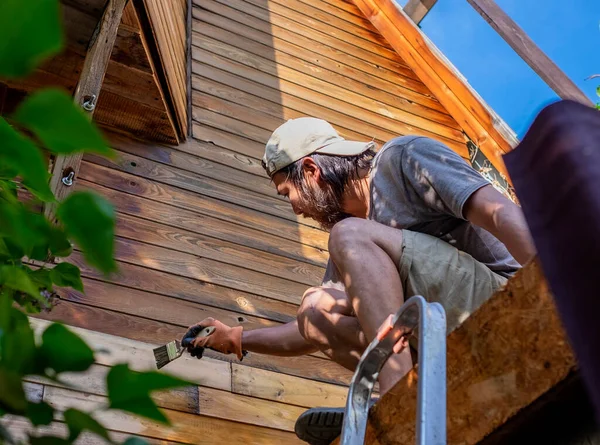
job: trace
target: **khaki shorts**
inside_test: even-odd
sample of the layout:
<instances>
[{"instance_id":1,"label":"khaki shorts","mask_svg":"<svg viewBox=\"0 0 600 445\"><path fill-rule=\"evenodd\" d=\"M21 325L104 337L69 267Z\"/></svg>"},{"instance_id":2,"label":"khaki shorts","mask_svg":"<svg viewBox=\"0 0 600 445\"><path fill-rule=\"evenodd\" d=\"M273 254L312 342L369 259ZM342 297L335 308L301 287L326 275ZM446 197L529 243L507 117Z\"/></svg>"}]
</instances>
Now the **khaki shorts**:
<instances>
[{"instance_id":1,"label":"khaki shorts","mask_svg":"<svg viewBox=\"0 0 600 445\"><path fill-rule=\"evenodd\" d=\"M429 302L439 302L446 310L447 327L448 334L457 327L497 290L505 284L508 279L493 272L486 266L476 260L470 255L457 249L445 241L429 235L402 229L403 235L402 253L399 266L399 273L405 292L405 300L414 295L421 295Z\"/></svg>"}]
</instances>

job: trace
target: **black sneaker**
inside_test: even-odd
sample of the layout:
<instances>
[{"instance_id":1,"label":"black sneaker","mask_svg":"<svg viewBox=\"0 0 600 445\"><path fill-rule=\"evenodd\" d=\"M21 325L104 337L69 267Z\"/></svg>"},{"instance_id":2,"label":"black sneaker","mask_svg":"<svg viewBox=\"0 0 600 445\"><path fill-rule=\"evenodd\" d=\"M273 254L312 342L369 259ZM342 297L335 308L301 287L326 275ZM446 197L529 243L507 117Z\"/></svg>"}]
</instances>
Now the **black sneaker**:
<instances>
[{"instance_id":1,"label":"black sneaker","mask_svg":"<svg viewBox=\"0 0 600 445\"><path fill-rule=\"evenodd\" d=\"M341 435L345 410L345 408L313 408L304 412L297 420L295 424L295 432L298 438L312 445L328 445ZM371 408L377 399L372 399L370 403Z\"/></svg>"}]
</instances>

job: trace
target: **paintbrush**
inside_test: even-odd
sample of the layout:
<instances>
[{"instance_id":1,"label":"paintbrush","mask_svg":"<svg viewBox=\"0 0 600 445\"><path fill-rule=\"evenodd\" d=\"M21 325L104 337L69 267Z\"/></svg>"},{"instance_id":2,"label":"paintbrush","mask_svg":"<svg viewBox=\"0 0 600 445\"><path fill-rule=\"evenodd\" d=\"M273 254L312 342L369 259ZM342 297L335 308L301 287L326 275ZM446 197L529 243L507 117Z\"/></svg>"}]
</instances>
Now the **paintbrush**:
<instances>
[{"instance_id":1,"label":"paintbrush","mask_svg":"<svg viewBox=\"0 0 600 445\"><path fill-rule=\"evenodd\" d=\"M214 326L203 327L201 326L194 326L187 331L181 342L175 340L157 348L153 349L157 368L160 369L181 356L194 339L210 336L215 330ZM205 348L195 348L194 355L201 357L204 349Z\"/></svg>"}]
</instances>

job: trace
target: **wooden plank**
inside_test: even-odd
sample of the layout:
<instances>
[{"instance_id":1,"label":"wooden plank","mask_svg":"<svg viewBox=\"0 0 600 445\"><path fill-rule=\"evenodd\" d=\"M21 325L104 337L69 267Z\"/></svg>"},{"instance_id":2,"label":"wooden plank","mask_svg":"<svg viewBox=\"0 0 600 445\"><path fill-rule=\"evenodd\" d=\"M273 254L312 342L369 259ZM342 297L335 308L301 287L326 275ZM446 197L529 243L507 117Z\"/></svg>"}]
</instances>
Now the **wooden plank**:
<instances>
[{"instance_id":1,"label":"wooden plank","mask_svg":"<svg viewBox=\"0 0 600 445\"><path fill-rule=\"evenodd\" d=\"M230 265L226 267L222 263L204 258L198 256L132 240L116 238L117 257L123 261L134 264L142 263L144 266L214 284L294 304L299 304L303 294L309 286Z\"/></svg>"},{"instance_id":2,"label":"wooden plank","mask_svg":"<svg viewBox=\"0 0 600 445\"><path fill-rule=\"evenodd\" d=\"M404 11L411 19L418 26L420 23L429 12L433 6L437 3L437 0L409 0L407 4L404 7Z\"/></svg>"},{"instance_id":3,"label":"wooden plank","mask_svg":"<svg viewBox=\"0 0 600 445\"><path fill-rule=\"evenodd\" d=\"M191 232L231 242L296 261L304 262L321 268L327 265L328 255L322 251L277 237L246 228L242 226L195 213L150 200L127 194L91 183L81 179L79 184L87 189L94 190L106 197L115 207L119 213L167 224L173 227L178 227Z\"/></svg>"},{"instance_id":4,"label":"wooden plank","mask_svg":"<svg viewBox=\"0 0 600 445\"><path fill-rule=\"evenodd\" d=\"M111 368L108 366L94 364L86 372L70 373L61 373L60 381L51 380L35 376L27 376L25 377L28 382L34 382L29 384L43 384L47 387L65 388L82 393L98 395L103 396L107 396L106 378ZM198 386L194 385L189 387L153 392L152 398L159 407L185 412L194 413L199 413L198 396L199 390Z\"/></svg>"},{"instance_id":5,"label":"wooden plank","mask_svg":"<svg viewBox=\"0 0 600 445\"><path fill-rule=\"evenodd\" d=\"M201 0L193 2L196 6L207 9L212 10L212 4L219 3L235 9L248 16L260 19L273 27L284 28L295 34L303 36L313 42L310 47L316 46L314 42L331 47L340 52L355 56L376 67L395 72L406 68L406 64L397 56L393 60L382 56L373 52L370 47L364 49L356 46L344 40L340 40L325 33L314 30L312 27L289 19L283 16L271 13L267 10L249 3L244 0ZM292 38L291 43L295 42Z\"/></svg>"},{"instance_id":6,"label":"wooden plank","mask_svg":"<svg viewBox=\"0 0 600 445\"><path fill-rule=\"evenodd\" d=\"M290 45L283 42L269 46L250 39L248 33L244 33L244 27L232 21L213 16L196 15L210 21L198 24L196 33L224 42L274 62L277 66L282 65L336 85L343 85L344 88L403 111L407 112L406 122L417 124L425 122L417 118L422 117L427 120L427 125L432 125L431 121L458 129L456 122L448 115L429 108L429 106L437 106L439 103L421 94L416 94L413 90L426 90L421 82L414 81L398 76L398 84L404 83L407 88L396 88L396 92L392 93L387 91L387 84L380 89L377 78L371 79L350 69L344 70L335 62L326 58L316 58L312 52L305 48ZM231 28L228 30L212 25L215 22Z\"/></svg>"},{"instance_id":7,"label":"wooden plank","mask_svg":"<svg viewBox=\"0 0 600 445\"><path fill-rule=\"evenodd\" d=\"M193 86L192 98L196 106L209 108L213 111L221 113L232 113L234 108L242 113L243 119L257 125L267 126L271 129L275 129L289 119L307 116L307 114L285 107L278 103L268 100L264 96L260 97L198 75L194 74L192 82ZM373 137L357 132L362 128L361 121L356 120L356 126L353 130L340 127L337 123L337 118L345 119L340 114L323 107L318 108L313 104L302 99L291 96L290 102L306 103L306 109L312 111L312 115L333 117L335 121L331 119L328 120L336 129L341 136L348 140L364 141L373 139ZM274 95L278 94L275 90L263 87L257 84L252 84L253 88L266 90ZM262 166L258 174L262 177L266 177ZM227 102L215 102L215 98L220 98ZM385 141L374 138L377 143L381 144ZM236 104L237 107L231 108L231 104ZM201 97L197 93L205 93ZM374 130L376 134L382 130ZM257 93L255 89L250 90ZM318 112L322 109L323 113Z\"/></svg>"},{"instance_id":8,"label":"wooden plank","mask_svg":"<svg viewBox=\"0 0 600 445\"><path fill-rule=\"evenodd\" d=\"M370 44L377 51L380 47L390 51L393 51L389 44L373 26L365 26L357 25L354 20L348 21L341 18L336 14L333 14L321 7L317 7L316 3L297 0L270 0L268 5L255 1L251 1L258 6L265 7L270 11L275 10L283 15L289 14L288 17L301 23L312 24L316 22L315 27L326 25L329 30L329 34L343 40L351 42L357 46L362 47L363 44ZM348 34L352 34L356 38L360 37L363 41L356 40L356 41L345 38ZM274 3L289 9L276 9Z\"/></svg>"},{"instance_id":9,"label":"wooden plank","mask_svg":"<svg viewBox=\"0 0 600 445\"><path fill-rule=\"evenodd\" d=\"M242 207L255 210L312 227L315 231L325 233L318 228L318 223L312 220L295 215L290 205L280 199L244 190L226 183L186 171L175 168L133 155L120 152L118 158L110 160L94 155L86 155L86 159L103 166L137 175L194 192L207 197L214 198Z\"/></svg>"},{"instance_id":10,"label":"wooden plank","mask_svg":"<svg viewBox=\"0 0 600 445\"><path fill-rule=\"evenodd\" d=\"M168 201L172 206L196 212L222 220L233 222L237 224L321 249L327 250L328 234L324 232L280 218L276 218L257 211L241 207L222 201L202 196L192 192L153 181L151 175L147 178L133 175L113 169L104 167L84 160L80 174L81 178L103 186L124 191L133 195L140 196L160 202Z\"/></svg>"},{"instance_id":11,"label":"wooden plank","mask_svg":"<svg viewBox=\"0 0 600 445\"><path fill-rule=\"evenodd\" d=\"M180 339L184 335L188 327L208 317L212 317L232 326L240 325L248 329L277 326L279 323L268 320L247 315L243 317L243 322L238 322L239 314L218 308L203 305L186 300L174 298L130 288L126 288L119 285L83 278L85 294L69 288L59 289L58 294L62 300L69 301L94 307L117 311L159 322L165 322L181 328Z\"/></svg>"},{"instance_id":12,"label":"wooden plank","mask_svg":"<svg viewBox=\"0 0 600 445\"><path fill-rule=\"evenodd\" d=\"M124 10L122 18L122 24L129 26L136 29L140 29L140 24L134 7L133 2L128 2Z\"/></svg>"},{"instance_id":13,"label":"wooden plank","mask_svg":"<svg viewBox=\"0 0 600 445\"><path fill-rule=\"evenodd\" d=\"M67 5L77 8L94 17L97 19L99 19L104 11L107 0L61 0L63 7Z\"/></svg>"},{"instance_id":14,"label":"wooden plank","mask_svg":"<svg viewBox=\"0 0 600 445\"><path fill-rule=\"evenodd\" d=\"M254 47L258 43L268 47L273 51L277 50L288 54L310 63L353 79L364 82L392 94L410 99L442 114L447 115L444 109L420 80L416 79L413 72L408 70L396 72L391 74L392 81L378 76L378 72L370 65L361 68L360 59L356 59L351 56L343 57L336 51L323 51L320 46L313 40L299 38L295 35L285 39L274 33L273 29L267 23L259 21L251 27L249 23L241 23L233 19L242 20L236 15L240 12L217 4L214 8L222 13L216 14L210 11L194 7L194 24L199 20L247 38L250 44ZM202 24L196 24L195 32L207 34ZM282 30L281 35L286 36L286 30ZM234 17L226 16L222 14L231 14Z\"/></svg>"},{"instance_id":15,"label":"wooden plank","mask_svg":"<svg viewBox=\"0 0 600 445\"><path fill-rule=\"evenodd\" d=\"M402 115L384 104L375 103L365 98L360 99L362 107L337 98L349 95L348 91L340 87L337 96L329 96L336 88L319 80L280 66L276 68L268 62L219 42L205 42L202 48L196 46L192 49L194 59L211 65L217 68L228 70L248 79L261 83L268 86L278 88L282 91L303 98L319 105L340 111L349 116L355 117L360 116L396 136L408 134L419 134L435 138L445 143L453 149L464 151L464 137L451 130L453 138L443 137L429 131L408 125L397 119L402 119ZM222 118L211 120L211 125L222 125ZM203 44L196 39L194 44ZM225 58L216 54L226 54ZM236 68L226 68L232 65Z\"/></svg>"},{"instance_id":16,"label":"wooden plank","mask_svg":"<svg viewBox=\"0 0 600 445\"><path fill-rule=\"evenodd\" d=\"M592 107L592 102L580 88L545 54L516 22L498 6L494 0L468 0L468 2L513 49L542 79L549 86L562 98L576 101Z\"/></svg>"},{"instance_id":17,"label":"wooden plank","mask_svg":"<svg viewBox=\"0 0 600 445\"><path fill-rule=\"evenodd\" d=\"M265 172L260 161L254 158L243 155L225 147L221 147L211 142L202 142L191 137L177 147L179 151L198 156L204 159L209 159L214 162L231 167L237 170L249 173L261 177L265 176Z\"/></svg>"},{"instance_id":18,"label":"wooden plank","mask_svg":"<svg viewBox=\"0 0 600 445\"><path fill-rule=\"evenodd\" d=\"M338 7L338 3L345 5L345 2L338 2L334 5L322 0L300 0L301 2L311 6L311 7L316 8L326 13L330 16L336 17L354 25L368 30L375 34L379 34L376 28L361 14L356 15L348 11L342 7ZM345 23L341 23L340 26L344 27ZM388 48L389 44L387 44Z\"/></svg>"},{"instance_id":19,"label":"wooden plank","mask_svg":"<svg viewBox=\"0 0 600 445\"><path fill-rule=\"evenodd\" d=\"M496 127L498 120L482 103L479 99L435 51L430 43L425 41L423 34L397 5L390 0L355 0L355 3L388 40L400 55L411 67L438 98L469 136L498 170L508 177L501 155L510 150L512 141L507 141Z\"/></svg>"},{"instance_id":20,"label":"wooden plank","mask_svg":"<svg viewBox=\"0 0 600 445\"><path fill-rule=\"evenodd\" d=\"M321 267L312 265L225 241L220 240L196 233L185 231L179 228L124 214L118 214L116 234L121 237L131 239L176 251L193 255L212 261L224 268L231 266L236 266L245 270L257 272L265 275L262 279L269 280L273 277L304 285L308 287L317 285L321 282L325 269ZM240 269L240 274L245 272Z\"/></svg>"},{"instance_id":21,"label":"wooden plank","mask_svg":"<svg viewBox=\"0 0 600 445\"><path fill-rule=\"evenodd\" d=\"M201 415L261 426L293 432L296 419L306 410L304 408L271 401L267 401L246 396L208 388L202 388L199 392L199 411Z\"/></svg>"},{"instance_id":22,"label":"wooden plank","mask_svg":"<svg viewBox=\"0 0 600 445\"><path fill-rule=\"evenodd\" d=\"M110 142L112 147L120 151L192 172L215 179L259 193L285 201L285 197L277 196L275 188L262 168L258 175L247 173L215 161L209 156L198 153L191 154L187 151L179 150L178 146L167 146L155 144L141 143L134 142L127 138L120 137L116 134L111 136Z\"/></svg>"},{"instance_id":23,"label":"wooden plank","mask_svg":"<svg viewBox=\"0 0 600 445\"><path fill-rule=\"evenodd\" d=\"M98 100L98 104L95 114L95 119L111 129L138 138L160 142L175 144L177 141L168 113L165 111L160 112L154 108L149 107L137 101L131 100L108 91L104 91Z\"/></svg>"},{"instance_id":24,"label":"wooden plank","mask_svg":"<svg viewBox=\"0 0 600 445\"><path fill-rule=\"evenodd\" d=\"M576 368L576 362L565 335L550 292L538 262L534 261L526 266L509 281L506 287L499 291L448 337L447 352L448 444L476 444L509 419L569 376ZM366 444L386 443L403 444L414 442L417 376L415 370L411 372L383 397L371 412Z\"/></svg>"},{"instance_id":25,"label":"wooden plank","mask_svg":"<svg viewBox=\"0 0 600 445\"><path fill-rule=\"evenodd\" d=\"M193 60L193 69L194 73L192 83L195 91L205 91L215 96L220 96L231 102L238 103L284 120L304 116L319 116L334 125L340 134L344 134L351 140L367 141L366 140L386 141L397 135L361 119L344 114L337 110L316 104L305 99L276 89L269 85L268 79L266 86L251 79L256 79L260 81L262 76L254 77L256 73L250 70L245 73L243 78L227 70L228 61L221 59L216 63L224 69L216 68ZM212 142L223 142L225 148L232 150L239 150L235 141L228 142L224 137ZM264 171L261 166L258 174L264 176Z\"/></svg>"},{"instance_id":26,"label":"wooden plank","mask_svg":"<svg viewBox=\"0 0 600 445\"><path fill-rule=\"evenodd\" d=\"M174 427L168 427L153 421L142 419L122 412L98 411L108 402L105 397L83 394L78 392L60 388L48 387L43 399L60 412L71 406L86 411L97 411L96 416L101 423L109 425L112 430L147 437L170 440L190 444L197 444L199 437L206 444L229 443L271 444L276 443L301 443L293 433L240 423L171 410L162 410Z\"/></svg>"},{"instance_id":27,"label":"wooden plank","mask_svg":"<svg viewBox=\"0 0 600 445\"><path fill-rule=\"evenodd\" d=\"M186 47L185 43L186 29L184 25L187 15L185 11L177 8L174 2L169 3L168 9L162 2L155 0L141 0L136 3L139 12L144 18L141 20L147 46L151 47L150 53L156 53L156 70L158 82L164 85L164 91L169 108L173 111L173 117L177 124L178 131L181 136L185 135L187 131L187 88Z\"/></svg>"},{"instance_id":28,"label":"wooden plank","mask_svg":"<svg viewBox=\"0 0 600 445\"><path fill-rule=\"evenodd\" d=\"M317 11L313 9L309 15L297 10L300 9L312 9L296 0L282 1L278 3L279 0L273 0L269 1L268 6L259 0L245 0L246 3L262 8L269 14L271 22L277 23L281 20L290 20L298 26L303 26L308 27L313 30L313 34L330 36L340 42L346 42L353 46L351 47L363 49L381 57L395 62L398 61L397 55L391 47L382 40L377 42L373 40L366 40L361 36L355 35L363 30L358 28L346 31L347 25L341 28L337 28L328 23L327 20L332 21L336 18L321 17L323 21L314 19L313 15L324 16ZM195 4L199 4L202 0L194 0Z\"/></svg>"},{"instance_id":29,"label":"wooden plank","mask_svg":"<svg viewBox=\"0 0 600 445\"><path fill-rule=\"evenodd\" d=\"M240 364L232 363L232 392L257 398L305 407L325 406L330 407L341 407L345 406L348 388L344 386L334 385L283 374L267 370L245 366Z\"/></svg>"},{"instance_id":30,"label":"wooden plank","mask_svg":"<svg viewBox=\"0 0 600 445\"><path fill-rule=\"evenodd\" d=\"M36 318L60 321L76 326L103 333L143 342L149 340L161 345L181 336L181 328L125 314L87 306L67 301L63 301L49 313L37 314ZM347 385L352 377L351 373L333 362L310 355L295 357L287 357L269 356L251 353L242 361L245 365L324 382ZM237 358L206 350L202 361L197 361L190 356L185 356L166 367L165 371L178 375L202 386L216 387L218 383L208 384L210 378L221 380L224 375L211 375L216 372L211 366L216 362L230 371L230 362L238 362ZM148 344L148 351L143 353L143 363L155 368L154 358L151 350L153 345ZM194 361L190 364L183 358ZM228 385L232 383L228 375ZM207 363L206 359L215 359ZM125 355L131 353L129 348Z\"/></svg>"},{"instance_id":31,"label":"wooden plank","mask_svg":"<svg viewBox=\"0 0 600 445\"><path fill-rule=\"evenodd\" d=\"M21 417L5 416L0 421L10 432L14 438L22 443L28 443L28 434L33 433L44 435L56 436L65 439L69 438L69 431L67 425L59 421L55 421L46 426L33 427L29 421ZM88 432L84 432L77 439L77 445L100 445L106 443L96 435ZM122 443L127 439L133 436L132 434L120 433L109 430L109 436L114 443ZM142 438L152 445L176 445L179 443L170 441L150 438Z\"/></svg>"},{"instance_id":32,"label":"wooden plank","mask_svg":"<svg viewBox=\"0 0 600 445\"><path fill-rule=\"evenodd\" d=\"M74 99L76 104L81 105L90 98L98 98L112 50L116 39L118 29L127 0L109 0L97 28L97 34L90 43L81 73L80 80L75 90ZM50 187L59 202L67 197L71 189L62 183L62 178L71 172L77 177L83 155L82 152L67 156L57 156L51 172ZM46 204L44 211L45 216L51 220L55 218L56 204ZM90 110L85 110L91 120L93 115L94 107Z\"/></svg>"},{"instance_id":33,"label":"wooden plank","mask_svg":"<svg viewBox=\"0 0 600 445\"><path fill-rule=\"evenodd\" d=\"M248 318L247 316L258 317L280 322L289 322L296 318L297 305L276 300L204 282L131 263L118 262L119 271L108 279L102 274L87 266L80 252L75 252L68 260L79 267L83 276L92 279L118 284L125 287L159 294L174 298L214 307L231 312L231 318L227 318L224 322L233 324L238 323L244 324ZM137 261L142 263L141 258Z\"/></svg>"},{"instance_id":34,"label":"wooden plank","mask_svg":"<svg viewBox=\"0 0 600 445\"><path fill-rule=\"evenodd\" d=\"M78 307L72 303L63 302L48 315L45 320L40 317L30 318L30 322L35 331L39 334L50 324L48 320L58 320L70 324L69 328L83 338L90 347L96 351L95 362L100 365L111 366L123 363L127 363L131 369L138 371L156 371L156 365L152 349L175 338L168 333L164 334L165 328L157 328L157 337L153 336L150 330L140 332L138 336L143 341L138 341L126 337L107 334L109 326L101 330L95 330L90 324L90 330L77 325L86 324L79 320L60 316L60 311L64 314L68 313L67 306ZM198 366L198 361L187 354L165 367L163 371L199 385L231 391L231 378L230 365L222 361L207 358L202 360L202 366ZM110 321L109 312L88 308L78 313L102 315L105 320ZM127 331L127 322L119 326L122 331ZM119 321L126 322L129 318L123 317L116 317ZM94 325L102 325L103 320L98 320Z\"/></svg>"},{"instance_id":35,"label":"wooden plank","mask_svg":"<svg viewBox=\"0 0 600 445\"><path fill-rule=\"evenodd\" d=\"M206 387L189 386L185 388L155 392L152 397L156 404L161 408L223 419L287 431L293 431L294 424L297 418L305 409L300 407L262 400L217 389ZM94 365L84 373L66 373L61 376L61 383L35 377L26 377L31 383L26 383L40 388L38 397L41 402L43 392L40 383L44 383L48 387L67 389L81 393L107 397L106 380L110 367L99 365Z\"/></svg>"},{"instance_id":36,"label":"wooden plank","mask_svg":"<svg viewBox=\"0 0 600 445\"><path fill-rule=\"evenodd\" d=\"M352 52L344 52L337 47L335 42L328 44L327 38L310 38L294 32L294 28L281 27L269 22L268 16L263 16L259 11L256 17L248 14L242 9L238 9L216 2L208 2L199 7L193 8L193 13L197 16L206 12L232 20L237 24L243 25L242 28L249 27L267 36L266 38L272 40L266 42L267 45L278 45L279 41L305 48L309 48L316 54L335 61L345 66L352 67L366 74L385 81L391 85L406 78L419 82L418 77L407 67L403 65L396 65L391 70L379 64L362 59ZM421 93L426 95L436 103L437 99L424 88ZM443 108L438 102L434 108L444 112ZM251 8L252 4L246 7Z\"/></svg>"}]
</instances>

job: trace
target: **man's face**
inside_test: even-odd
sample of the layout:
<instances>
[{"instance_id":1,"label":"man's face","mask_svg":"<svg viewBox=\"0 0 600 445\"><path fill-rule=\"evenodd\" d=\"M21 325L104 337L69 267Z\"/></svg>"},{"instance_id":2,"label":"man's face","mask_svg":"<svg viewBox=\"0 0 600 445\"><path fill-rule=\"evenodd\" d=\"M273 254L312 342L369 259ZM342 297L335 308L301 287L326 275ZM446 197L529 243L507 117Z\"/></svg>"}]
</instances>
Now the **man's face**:
<instances>
[{"instance_id":1,"label":"man's face","mask_svg":"<svg viewBox=\"0 0 600 445\"><path fill-rule=\"evenodd\" d=\"M324 228L328 230L332 228L334 224L348 216L342 209L342 199L335 194L329 185L320 180L320 175L309 174L304 176L303 182L303 186L299 187L283 173L276 173L273 177L273 181L276 187L278 194L284 196L289 200L295 214L314 219Z\"/></svg>"}]
</instances>

